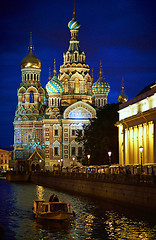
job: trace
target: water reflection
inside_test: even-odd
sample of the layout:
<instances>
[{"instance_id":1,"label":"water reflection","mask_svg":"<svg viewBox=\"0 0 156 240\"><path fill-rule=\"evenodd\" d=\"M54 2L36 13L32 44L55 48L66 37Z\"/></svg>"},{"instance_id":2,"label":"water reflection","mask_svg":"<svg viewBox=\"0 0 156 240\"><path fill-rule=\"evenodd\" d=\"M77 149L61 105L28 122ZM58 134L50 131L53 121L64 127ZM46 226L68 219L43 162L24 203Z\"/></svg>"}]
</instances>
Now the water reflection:
<instances>
[{"instance_id":1,"label":"water reflection","mask_svg":"<svg viewBox=\"0 0 156 240\"><path fill-rule=\"evenodd\" d=\"M136 211L132 210L128 212L124 209L107 203L78 196L60 192L49 188L28 184L13 184L0 180L0 187L2 194L0 196L0 225L2 225L5 231L5 235L3 239L8 240L37 240L42 239L51 240L49 239L58 240L58 239L65 240L72 239L76 240L83 239L88 240L93 239L98 240L117 239L128 239L132 240L141 239L156 239L156 227L154 218L144 216ZM32 213L32 208L33 200L41 199L48 200L52 193L58 194L60 201L70 202L76 214L76 218L70 222L65 222L63 223L39 220L34 219Z\"/></svg>"}]
</instances>

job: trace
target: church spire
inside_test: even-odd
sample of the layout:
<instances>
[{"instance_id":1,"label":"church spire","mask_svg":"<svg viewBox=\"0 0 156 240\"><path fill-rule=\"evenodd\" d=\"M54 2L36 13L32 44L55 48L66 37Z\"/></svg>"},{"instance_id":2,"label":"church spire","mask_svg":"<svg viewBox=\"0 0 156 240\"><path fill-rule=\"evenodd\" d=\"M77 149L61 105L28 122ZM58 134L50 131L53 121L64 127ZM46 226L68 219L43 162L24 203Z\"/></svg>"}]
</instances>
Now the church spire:
<instances>
[{"instance_id":1,"label":"church spire","mask_svg":"<svg viewBox=\"0 0 156 240\"><path fill-rule=\"evenodd\" d=\"M122 77L122 89L121 93L118 97L118 101L121 103L127 102L128 98L126 95L124 91L124 77Z\"/></svg>"},{"instance_id":2,"label":"church spire","mask_svg":"<svg viewBox=\"0 0 156 240\"><path fill-rule=\"evenodd\" d=\"M49 82L51 79L51 68L49 66Z\"/></svg>"},{"instance_id":3,"label":"church spire","mask_svg":"<svg viewBox=\"0 0 156 240\"><path fill-rule=\"evenodd\" d=\"M100 72L100 77L102 77L102 61L100 59L100 71L99 74Z\"/></svg>"},{"instance_id":4,"label":"church spire","mask_svg":"<svg viewBox=\"0 0 156 240\"><path fill-rule=\"evenodd\" d=\"M54 68L53 73L54 71L54 76L56 76L56 62L54 58Z\"/></svg>"},{"instance_id":5,"label":"church spire","mask_svg":"<svg viewBox=\"0 0 156 240\"><path fill-rule=\"evenodd\" d=\"M74 4L73 15L74 20L75 18L75 2L74 0Z\"/></svg>"}]
</instances>

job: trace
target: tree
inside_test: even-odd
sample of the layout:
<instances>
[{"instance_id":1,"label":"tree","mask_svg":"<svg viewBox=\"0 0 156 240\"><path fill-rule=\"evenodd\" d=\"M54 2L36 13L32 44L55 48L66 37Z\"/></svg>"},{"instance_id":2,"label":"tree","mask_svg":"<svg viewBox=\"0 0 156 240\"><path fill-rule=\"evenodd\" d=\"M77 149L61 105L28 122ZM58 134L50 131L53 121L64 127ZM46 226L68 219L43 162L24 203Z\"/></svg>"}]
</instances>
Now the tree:
<instances>
[{"instance_id":1,"label":"tree","mask_svg":"<svg viewBox=\"0 0 156 240\"><path fill-rule=\"evenodd\" d=\"M83 157L84 163L88 164L87 163L87 155L90 154L91 156L90 160L90 164L96 164L100 165L107 164L109 163L108 152L109 151L113 152L112 153L111 160L112 163L118 163L118 129L114 125L118 120L118 114L119 104L112 103L114 104L109 104L105 105L102 109L97 110L97 118L95 119L91 119L90 121L90 125L87 125L83 126L84 132L83 136L78 130L76 141L83 143L84 147Z\"/></svg>"}]
</instances>

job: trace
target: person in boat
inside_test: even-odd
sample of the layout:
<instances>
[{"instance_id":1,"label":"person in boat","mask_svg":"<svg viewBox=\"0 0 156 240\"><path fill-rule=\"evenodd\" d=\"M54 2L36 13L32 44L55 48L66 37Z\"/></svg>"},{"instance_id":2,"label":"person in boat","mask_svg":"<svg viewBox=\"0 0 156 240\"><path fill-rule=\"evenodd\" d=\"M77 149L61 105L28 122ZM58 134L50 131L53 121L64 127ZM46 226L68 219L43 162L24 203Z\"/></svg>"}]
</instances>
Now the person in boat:
<instances>
[{"instance_id":1,"label":"person in boat","mask_svg":"<svg viewBox=\"0 0 156 240\"><path fill-rule=\"evenodd\" d=\"M54 194L52 194L49 199L49 202L59 202L58 196Z\"/></svg>"},{"instance_id":2,"label":"person in boat","mask_svg":"<svg viewBox=\"0 0 156 240\"><path fill-rule=\"evenodd\" d=\"M53 202L53 201L55 194L52 194L49 199L49 202Z\"/></svg>"},{"instance_id":3,"label":"person in boat","mask_svg":"<svg viewBox=\"0 0 156 240\"><path fill-rule=\"evenodd\" d=\"M53 202L59 202L58 196L56 195L54 195Z\"/></svg>"}]
</instances>

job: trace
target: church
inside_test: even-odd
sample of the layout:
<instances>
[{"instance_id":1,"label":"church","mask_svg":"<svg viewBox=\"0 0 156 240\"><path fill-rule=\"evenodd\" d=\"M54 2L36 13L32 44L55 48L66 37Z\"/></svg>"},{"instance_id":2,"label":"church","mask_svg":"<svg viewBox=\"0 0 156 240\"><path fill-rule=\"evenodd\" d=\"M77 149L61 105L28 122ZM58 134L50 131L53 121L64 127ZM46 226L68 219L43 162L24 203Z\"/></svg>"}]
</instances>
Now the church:
<instances>
[{"instance_id":1,"label":"church","mask_svg":"<svg viewBox=\"0 0 156 240\"><path fill-rule=\"evenodd\" d=\"M33 50L32 39L30 39L29 54L23 58L21 65L22 81L17 91L18 99L18 103L15 114L14 123L14 158L17 165L24 169L27 168L28 171L42 170L42 169L51 171L59 167L81 166L80 160L83 152L83 146L76 141L76 134L78 129L83 135L83 126L89 124L91 119L96 118L96 110L101 107L107 104L107 97L110 90L110 85L102 78L102 68L100 63L100 75L98 80L93 84L93 78L90 73L90 68L85 60L86 56L85 52L81 50L78 38L78 32L80 28L80 24L75 17L75 10L74 8L72 20L68 24L71 35L71 37L68 50L63 53L63 63L60 67L60 72L57 76L56 68L54 59L54 73L52 78L49 72L49 80L44 88L40 80L41 68L41 60L34 55Z\"/></svg>"}]
</instances>

